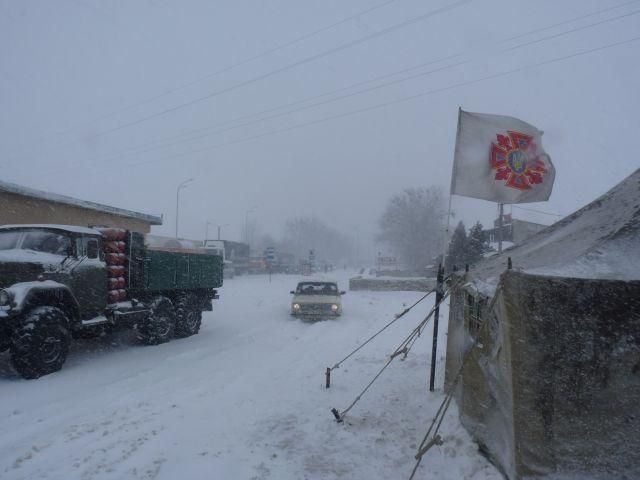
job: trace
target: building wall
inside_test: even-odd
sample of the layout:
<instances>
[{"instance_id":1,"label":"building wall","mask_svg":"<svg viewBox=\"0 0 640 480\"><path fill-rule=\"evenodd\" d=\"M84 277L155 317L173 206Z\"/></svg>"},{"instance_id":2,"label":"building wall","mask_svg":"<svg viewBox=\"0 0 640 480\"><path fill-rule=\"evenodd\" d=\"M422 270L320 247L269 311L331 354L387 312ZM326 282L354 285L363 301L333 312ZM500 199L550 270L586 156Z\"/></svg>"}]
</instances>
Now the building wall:
<instances>
[{"instance_id":1,"label":"building wall","mask_svg":"<svg viewBox=\"0 0 640 480\"><path fill-rule=\"evenodd\" d=\"M7 224L39 224L44 223L83 226L107 226L123 228L140 233L150 233L150 224L144 221L59 203L24 196L6 192L0 192L0 225Z\"/></svg>"},{"instance_id":2,"label":"building wall","mask_svg":"<svg viewBox=\"0 0 640 480\"><path fill-rule=\"evenodd\" d=\"M548 227L545 225L514 219L512 222L512 240L514 244L521 244L523 241L532 236L536 233Z\"/></svg>"}]
</instances>

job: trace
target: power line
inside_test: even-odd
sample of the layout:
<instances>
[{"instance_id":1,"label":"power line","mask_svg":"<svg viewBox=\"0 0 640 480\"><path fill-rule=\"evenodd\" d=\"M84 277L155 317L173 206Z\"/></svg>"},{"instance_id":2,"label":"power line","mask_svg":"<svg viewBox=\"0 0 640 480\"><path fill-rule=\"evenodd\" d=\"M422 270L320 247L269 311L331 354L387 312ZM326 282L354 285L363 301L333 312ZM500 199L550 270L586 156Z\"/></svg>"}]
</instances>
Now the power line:
<instances>
[{"instance_id":1,"label":"power line","mask_svg":"<svg viewBox=\"0 0 640 480\"><path fill-rule=\"evenodd\" d=\"M520 210L532 212L560 218L564 217L566 215L560 214L556 214L530 208L527 208L515 205L511 205L512 208L515 208Z\"/></svg>"},{"instance_id":2,"label":"power line","mask_svg":"<svg viewBox=\"0 0 640 480\"><path fill-rule=\"evenodd\" d=\"M142 165L150 163L160 162L193 154L248 142L269 136L287 132L355 115L418 99L424 97L506 76L530 69L560 62L634 42L640 40L640 36L628 39L558 57L548 60L531 64L468 81L462 82L404 97L391 101L381 103L367 107L321 118L311 121L298 124L227 142L216 144L167 157L140 162L131 163L128 165Z\"/></svg>"},{"instance_id":3,"label":"power line","mask_svg":"<svg viewBox=\"0 0 640 480\"><path fill-rule=\"evenodd\" d=\"M147 147L143 145L135 148L129 155L137 155L204 138L277 118L338 101L358 95L422 77L469 63L472 60L466 60L449 65L371 87L353 92L344 95L261 118L232 126L215 130L209 133L187 137L173 142L164 142L159 145ZM398 71L369 80L301 100L260 112L256 114L245 116L250 118L264 112L275 111L290 105L305 103L313 99L322 97L353 88L355 86L373 82L419 68L423 66L462 56L460 53ZM639 14L639 10L618 16L545 37L520 44L513 48L522 48L531 44L566 35L632 15ZM102 159L103 161L121 157L123 152ZM220 126L236 122L238 118L225 123L220 124ZM539 30L549 29L545 27ZM210 127L202 130L210 130Z\"/></svg>"},{"instance_id":4,"label":"power line","mask_svg":"<svg viewBox=\"0 0 640 480\"><path fill-rule=\"evenodd\" d=\"M379 86L357 92L324 102L320 102L304 107L279 114L266 117L253 121L220 130L215 130L208 135L193 135L174 142L158 141L130 148L107 157L105 159L119 158L122 154L136 155L186 142L197 140L205 137L278 117L342 99L383 87ZM200 131L206 131L222 126L231 124L244 119L250 118L291 106L298 105L319 98L335 94L362 85L374 82L414 70L435 63L464 55L460 53L384 75L368 80L360 82L328 92L261 111L256 113L243 116L208 127L187 132L187 135ZM638 2L640 0L634 0L620 5L599 10L595 12L570 19L548 26L533 30L497 43L503 43L508 40L550 29L556 26L569 23ZM636 11L574 29L520 44L505 50L511 50L561 36L635 14L639 13ZM439 71L455 67L470 61L461 62L428 72L398 80L384 85L388 86ZM318 30L316 32L347 21L357 16L390 3L386 2L336 23ZM183 134L169 138L179 139Z\"/></svg>"},{"instance_id":5,"label":"power line","mask_svg":"<svg viewBox=\"0 0 640 480\"><path fill-rule=\"evenodd\" d=\"M504 43L536 33L546 30L552 29L556 27L594 16L613 10L617 9L636 3L640 0L633 0L610 7L598 10L594 12L576 17L572 19L562 21L548 26L541 29L536 29L507 38L501 41L501 43Z\"/></svg>"},{"instance_id":6,"label":"power line","mask_svg":"<svg viewBox=\"0 0 640 480\"><path fill-rule=\"evenodd\" d=\"M158 149L207 137L281 117L319 106L342 100L358 95L394 85L470 63L471 59L459 62L378 85L326 100L279 113L247 122L221 129L205 134L188 137L184 139L137 152L144 153ZM596 26L640 13L640 10L583 26L563 32L527 42L511 47L505 50L513 50L551 39L563 36ZM426 65L461 56L463 54L457 54L416 67L413 67L360 83L360 85L369 83L410 71ZM293 105L307 102L311 100L353 88L354 84L334 91L288 104ZM278 107L270 110L272 111L279 110L285 107Z\"/></svg>"},{"instance_id":7,"label":"power line","mask_svg":"<svg viewBox=\"0 0 640 480\"><path fill-rule=\"evenodd\" d=\"M232 70L238 67L249 63L289 47L343 24L391 4L399 0L388 0L358 12L352 15L333 23L317 29L254 55L222 68L213 72L177 86L148 98L86 121L84 124L91 124L114 116L118 114L147 104L159 99L197 84L201 82ZM61 134L69 133L75 130L75 128L65 130ZM56 147L60 148L76 142L75 141Z\"/></svg>"},{"instance_id":8,"label":"power line","mask_svg":"<svg viewBox=\"0 0 640 480\"><path fill-rule=\"evenodd\" d=\"M429 18L449 11L471 2L473 0L461 0L447 6L439 8L396 24L376 32L338 46L310 56L284 66L256 76L249 79L230 86L193 99L144 117L117 126L92 135L91 138L95 138L115 132L182 109L187 107L246 86L266 79L283 72L306 64L327 56L363 43L406 27L425 20Z\"/></svg>"},{"instance_id":9,"label":"power line","mask_svg":"<svg viewBox=\"0 0 640 480\"><path fill-rule=\"evenodd\" d=\"M448 57L405 69L386 75L381 76L374 79L356 83L336 90L293 102L252 114L236 118L226 122L202 129L192 130L190 133L209 130L216 127L226 125L238 121L267 113L298 104L303 103L319 98L337 93L361 85L374 82L379 80L420 68L424 66L461 55L457 54ZM398 0L392 0L374 6L327 26L321 28L278 46L213 73L204 77L211 77L229 70L235 67L279 50L330 29L340 24L345 23L353 19L377 9L381 8ZM635 0L603 9L584 15L553 24L542 28L532 30L519 35L507 38L498 43L503 43L518 38L586 18L597 15L632 4L636 3L640 0ZM107 158L117 158L124 153L125 154L135 155L158 149L172 146L176 144L200 139L204 137L203 134L195 137L188 137L180 141L169 143L161 141L160 144L152 148L148 148L149 144L127 149ZM636 14L639 12L631 12L631 13L623 15L554 35L528 42L505 49L511 50L543 41L611 21L620 18ZM212 132L211 136L232 129L267 120L283 115L272 116L226 129ZM294 110L287 113L294 113L301 110L319 105L324 103L328 103L336 100L330 100L299 109ZM460 65L468 62L461 62L436 71L440 71ZM201 80L199 79L183 86L177 87L178 90L184 88ZM58 146L60 148L78 142L74 141ZM457 8L458 4L454 4L446 8ZM422 16L410 21L412 22L419 21ZM371 35L359 40L361 42L371 37ZM96 136L109 133L108 131L99 133ZM373 35L385 34L384 30ZM411 79L400 79L397 83ZM431 12L424 15L431 15L435 12ZM342 99L352 95L340 97ZM152 100L146 100L140 103L151 101ZM391 28L398 28L398 26L392 26ZM359 93L354 91L354 95ZM123 126L117 128L125 128ZM172 138L179 138L180 136Z\"/></svg>"},{"instance_id":10,"label":"power line","mask_svg":"<svg viewBox=\"0 0 640 480\"><path fill-rule=\"evenodd\" d=\"M561 36L579 31L596 26L620 19L639 14L640 10L636 10L631 12L607 19L583 26L572 29L567 31L545 37L521 44L516 45L505 49L502 51L511 51L515 49L534 44L551 39L556 38Z\"/></svg>"},{"instance_id":11,"label":"power line","mask_svg":"<svg viewBox=\"0 0 640 480\"><path fill-rule=\"evenodd\" d=\"M343 100L351 97L383 88L411 80L455 67L470 63L470 61L464 61L432 70L375 86L326 100L314 103L261 118L220 129L207 133L188 137L172 142L162 144L139 150L131 154L136 155L177 145L182 143L189 142L216 135L229 131L264 122L270 120L331 103ZM119 154L106 158L106 160L119 157Z\"/></svg>"},{"instance_id":12,"label":"power line","mask_svg":"<svg viewBox=\"0 0 640 480\"><path fill-rule=\"evenodd\" d=\"M287 107L308 103L313 100L325 97L363 85L375 82L433 64L460 56L461 55L453 55L435 60L363 81L359 82L327 92L298 100L250 114L241 116L212 126L192 130L186 133L186 138L185 133L129 148L100 159L102 161L119 158L123 155L136 155L207 137L235 129L286 115L360 94L366 90L360 90L356 92L322 102L315 103L301 108L286 111L280 114L260 118L254 121L238 124L237 122L280 110ZM452 68L471 61L464 61L402 79L384 86L427 75ZM193 135L199 132L204 132L211 131L207 134ZM365 91L367 91L382 87L374 87ZM220 127L236 124L227 128ZM164 141L173 139L177 141Z\"/></svg>"}]
</instances>

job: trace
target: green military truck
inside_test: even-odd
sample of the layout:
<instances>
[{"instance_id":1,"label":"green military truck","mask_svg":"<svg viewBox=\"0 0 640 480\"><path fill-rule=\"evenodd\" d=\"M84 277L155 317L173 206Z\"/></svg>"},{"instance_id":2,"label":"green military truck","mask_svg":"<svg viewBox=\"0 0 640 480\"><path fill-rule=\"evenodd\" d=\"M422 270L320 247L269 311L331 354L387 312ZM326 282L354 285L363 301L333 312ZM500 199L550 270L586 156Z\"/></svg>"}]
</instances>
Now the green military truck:
<instances>
[{"instance_id":1,"label":"green military truck","mask_svg":"<svg viewBox=\"0 0 640 480\"><path fill-rule=\"evenodd\" d=\"M59 370L65 362L72 338L95 336L116 328L134 328L141 342L151 345L167 342L174 337L185 337L199 333L203 311L212 311L212 300L218 298L216 289L222 286L223 276L222 257L208 254L206 249L185 248L178 240L161 247L147 244L143 234L110 228L89 228L61 225L9 225L0 227L0 352L9 350L13 366L24 378L36 378Z\"/></svg>"}]
</instances>

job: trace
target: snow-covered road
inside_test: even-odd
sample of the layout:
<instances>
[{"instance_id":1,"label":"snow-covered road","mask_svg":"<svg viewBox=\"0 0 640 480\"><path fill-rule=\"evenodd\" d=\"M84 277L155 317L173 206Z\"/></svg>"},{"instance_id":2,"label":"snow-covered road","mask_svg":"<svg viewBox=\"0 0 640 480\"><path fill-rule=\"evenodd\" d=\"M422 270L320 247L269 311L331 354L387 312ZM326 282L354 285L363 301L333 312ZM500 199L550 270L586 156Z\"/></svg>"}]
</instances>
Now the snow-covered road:
<instances>
[{"instance_id":1,"label":"snow-covered road","mask_svg":"<svg viewBox=\"0 0 640 480\"><path fill-rule=\"evenodd\" d=\"M335 424L330 408L344 409L385 363L386 357L432 307L432 299L424 302L333 373L331 390L324 389L324 371L422 295L415 292L349 292L343 298L344 314L340 319L309 324L288 316L290 292L298 278L274 274L270 283L267 276L239 277L226 282L213 312L205 313L201 334L154 347L138 346L130 333L75 343L62 371L35 381L23 381L10 370L7 354L0 355L0 478L5 479L233 479L368 479L409 478L416 448L442 398L441 389L444 365L445 335L440 337L439 391L432 394L426 389L431 335L421 337L405 362L396 359L355 407L342 425ZM462 479L500 479L499 473L482 458L459 422L453 405L441 429L445 443L426 454L417 478ZM341 288L347 289L347 273L337 273Z\"/></svg>"}]
</instances>

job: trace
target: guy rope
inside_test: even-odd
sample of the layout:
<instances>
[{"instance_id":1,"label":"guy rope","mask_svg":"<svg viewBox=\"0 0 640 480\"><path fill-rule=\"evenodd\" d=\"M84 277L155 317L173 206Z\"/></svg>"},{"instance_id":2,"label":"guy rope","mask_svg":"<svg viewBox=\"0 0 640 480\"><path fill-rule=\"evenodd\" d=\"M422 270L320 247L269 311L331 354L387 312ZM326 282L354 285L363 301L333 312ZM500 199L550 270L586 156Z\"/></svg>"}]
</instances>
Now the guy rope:
<instances>
[{"instance_id":1,"label":"guy rope","mask_svg":"<svg viewBox=\"0 0 640 480\"><path fill-rule=\"evenodd\" d=\"M416 340L421 334L429 320L433 315L435 311L448 296L450 292L450 288L444 294L440 301L434 305L425 318L418 324L389 357L387 361L381 369L347 408L342 411L332 408L332 412L337 422L342 423L345 416L362 397L383 372L391 363L397 357L402 354L405 359Z\"/></svg>"},{"instance_id":2,"label":"guy rope","mask_svg":"<svg viewBox=\"0 0 640 480\"><path fill-rule=\"evenodd\" d=\"M337 369L348 359L360 350L374 339L394 323L405 315L430 295L436 291L436 288L433 288L413 304L394 316L394 318L363 343L337 363L335 363L333 367L327 367L325 372L326 380L326 388L330 388L330 375L333 370Z\"/></svg>"}]
</instances>

